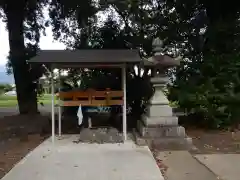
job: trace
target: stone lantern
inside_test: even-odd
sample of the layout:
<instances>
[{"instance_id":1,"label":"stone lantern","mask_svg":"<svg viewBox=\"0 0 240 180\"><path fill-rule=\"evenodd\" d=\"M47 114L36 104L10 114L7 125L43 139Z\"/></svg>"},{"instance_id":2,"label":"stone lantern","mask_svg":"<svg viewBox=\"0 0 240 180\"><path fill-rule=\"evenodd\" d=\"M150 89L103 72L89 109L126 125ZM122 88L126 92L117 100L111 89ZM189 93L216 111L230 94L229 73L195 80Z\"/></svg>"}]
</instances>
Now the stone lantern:
<instances>
[{"instance_id":1,"label":"stone lantern","mask_svg":"<svg viewBox=\"0 0 240 180\"><path fill-rule=\"evenodd\" d=\"M152 44L154 53L154 56L143 60L144 66L152 70L152 75L151 82L155 90L154 94L150 100L148 105L147 112L138 123L138 129L142 137L149 139L155 140L155 143L168 143L170 139L170 141L178 144L189 144L190 138L187 138L184 127L178 126L178 119L175 115L174 117L172 109L169 105L169 102L163 91L163 89L167 83L168 83L169 79L166 74L167 69L176 66L180 65L180 58L172 58L169 56L163 54L163 41L159 38L155 38Z\"/></svg>"}]
</instances>

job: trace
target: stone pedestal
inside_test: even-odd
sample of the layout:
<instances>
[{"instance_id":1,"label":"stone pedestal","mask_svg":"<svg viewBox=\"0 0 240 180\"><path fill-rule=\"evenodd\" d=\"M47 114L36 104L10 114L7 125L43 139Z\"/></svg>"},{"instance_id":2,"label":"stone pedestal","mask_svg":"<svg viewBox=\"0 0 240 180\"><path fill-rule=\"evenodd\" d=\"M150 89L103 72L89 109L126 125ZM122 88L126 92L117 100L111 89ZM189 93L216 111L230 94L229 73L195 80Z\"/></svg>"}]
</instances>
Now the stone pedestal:
<instances>
[{"instance_id":1,"label":"stone pedestal","mask_svg":"<svg viewBox=\"0 0 240 180\"><path fill-rule=\"evenodd\" d=\"M152 78L151 81L152 83L155 88L155 92L149 103L150 103L146 114L142 119L138 121L138 130L140 134L141 137L146 139L149 140L154 141L155 144L159 142L161 144L165 143L166 144L170 141L175 143L178 144L178 143L182 145L188 145L191 143L190 139L186 136L185 132L185 128L178 125L178 119L177 117L173 115L172 109L169 105L169 102L162 90L165 84L168 80L167 76L162 75Z\"/></svg>"}]
</instances>

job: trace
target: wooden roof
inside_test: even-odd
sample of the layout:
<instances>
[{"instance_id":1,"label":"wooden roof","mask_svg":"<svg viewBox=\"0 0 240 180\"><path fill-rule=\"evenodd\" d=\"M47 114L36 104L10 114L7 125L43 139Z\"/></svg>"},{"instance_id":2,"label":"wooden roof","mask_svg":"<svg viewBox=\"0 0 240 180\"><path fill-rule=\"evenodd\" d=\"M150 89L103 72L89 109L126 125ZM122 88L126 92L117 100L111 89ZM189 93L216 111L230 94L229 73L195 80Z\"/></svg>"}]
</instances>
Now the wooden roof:
<instances>
[{"instance_id":1,"label":"wooden roof","mask_svg":"<svg viewBox=\"0 0 240 180\"><path fill-rule=\"evenodd\" d=\"M38 52L36 56L29 60L28 62L33 63L37 63L55 65L82 64L82 65L87 64L110 64L114 65L121 64L134 63L132 64L139 63L140 63L141 59L138 50L108 50L102 49L96 50L91 49L87 50L42 50Z\"/></svg>"}]
</instances>

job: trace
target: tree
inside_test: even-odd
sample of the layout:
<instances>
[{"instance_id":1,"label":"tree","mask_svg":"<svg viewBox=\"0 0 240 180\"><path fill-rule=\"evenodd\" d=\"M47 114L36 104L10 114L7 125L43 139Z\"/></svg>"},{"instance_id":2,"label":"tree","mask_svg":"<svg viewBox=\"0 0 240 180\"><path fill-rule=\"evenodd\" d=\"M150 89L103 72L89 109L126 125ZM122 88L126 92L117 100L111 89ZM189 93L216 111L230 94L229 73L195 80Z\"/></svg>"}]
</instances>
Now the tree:
<instances>
[{"instance_id":1,"label":"tree","mask_svg":"<svg viewBox=\"0 0 240 180\"><path fill-rule=\"evenodd\" d=\"M30 69L30 67L26 60L34 55L37 49L37 45L40 37L40 33L43 28L42 20L43 20L42 10L43 6L47 3L47 0L36 0L38 1L30 0L21 0L17 2L17 8L16 5L16 1L12 0L0 0L0 9L2 9L4 13L2 16L4 20L7 24L7 28L9 33L9 44L10 50L9 55L10 63L12 68L16 86L18 103L19 107L19 111L21 114L28 113L37 113L36 84L34 81L39 75L40 71L34 68Z\"/></svg>"},{"instance_id":2,"label":"tree","mask_svg":"<svg viewBox=\"0 0 240 180\"><path fill-rule=\"evenodd\" d=\"M68 29L64 29L60 24L61 20L65 18L70 18L72 13L78 16L72 16L77 18L82 24L84 27L84 22L86 22L86 17L88 17L88 13L92 13L90 8L92 2L90 1L69 1L55 1L41 0L21 0L17 2L18 6L16 9L16 1L10 0L0 0L0 17L2 17L7 24L7 28L9 33L9 44L10 48L9 57L10 60L8 64L12 68L16 86L19 109L20 114L27 113L37 113L37 108L36 89L37 87L36 80L42 75L43 71L42 67L30 65L25 61L35 55L38 48L38 44L42 30L44 34L44 24L48 25L43 16L43 9L46 5L50 5L50 13L54 30L54 35L59 36L62 34L57 31L61 28L62 32ZM74 9L81 10L77 12ZM80 9L79 8L79 4L81 4ZM71 20L76 20L74 19L68 19Z\"/></svg>"},{"instance_id":3,"label":"tree","mask_svg":"<svg viewBox=\"0 0 240 180\"><path fill-rule=\"evenodd\" d=\"M187 7L194 1L177 1L183 6L189 8L183 12L184 8L175 8L180 15L191 14L193 20L194 19L197 26L202 28L201 31L196 31L196 28L192 28L192 32L197 32L193 38L187 38L188 50L185 54L185 60L176 72L176 77L169 89L169 98L172 100L178 101L180 107L184 108L189 113L193 113L199 117L197 122L193 122L203 124L209 127L223 127L238 123L239 112L238 108L240 103L239 98L239 52L239 6L233 2L224 2L206 1L199 1L193 6ZM189 7L194 7L194 11L198 7L196 13Z\"/></svg>"},{"instance_id":4,"label":"tree","mask_svg":"<svg viewBox=\"0 0 240 180\"><path fill-rule=\"evenodd\" d=\"M42 17L42 10L44 5L49 4L50 23L53 27L54 37L67 45L69 49L98 48L138 48L142 57L153 55L151 44L152 39L159 36L164 39L165 53L173 57L179 55L184 56L181 66L170 71L173 75L168 95L170 99L178 102L179 106L186 109L188 113L193 112L201 116L208 123L215 127L224 126L235 121L238 116L236 105L239 105L240 74L239 51L239 7L235 1L225 2L198 0L180 0L176 1L170 0L103 0L97 1L91 0L81 1L53 0L49 2L45 0L21 0L17 2L21 5L16 10L14 0L0 0L0 7L3 11L9 32L10 57L17 88L20 112L36 112L36 87L34 82L42 71L37 67L31 67L26 63L26 59L35 54L41 31L45 22ZM99 11L110 15L105 24L99 27L98 15ZM128 79L142 79L134 75L133 69L128 69ZM101 70L90 72L91 76L102 74L106 76L109 72ZM76 81L75 71L71 70L72 80ZM114 77L118 77L118 72L110 72ZM144 78L150 78L145 70ZM81 71L82 77L85 72Z\"/></svg>"},{"instance_id":5,"label":"tree","mask_svg":"<svg viewBox=\"0 0 240 180\"><path fill-rule=\"evenodd\" d=\"M127 32L125 28L121 27L121 22L120 24L110 12L109 15L104 23L100 25L91 18L88 19L88 26L83 26L76 24L76 30L74 27L74 32L71 31L73 27L66 26L67 30L63 28L65 36L59 38L64 42L65 42L69 49L80 49L84 48L93 49L122 49L139 48L139 39L131 36L131 31ZM149 80L146 76L142 77L138 74L130 67L127 71L127 80L128 84L127 88L128 104L131 108L134 115L140 115L144 112L146 103L151 96L152 91L152 87ZM75 73L79 73L82 75L79 77L82 80L81 85L85 87L97 89L101 89L109 88L117 90L121 89L121 73L120 69L91 69L87 71L79 70L77 71L71 70L71 77L77 77ZM70 36L74 37L73 41L68 39ZM143 90L141 91L136 91L135 88ZM149 43L149 39L146 39L145 42ZM87 39L85 39L85 33L87 33ZM83 31L83 29L87 29L87 31Z\"/></svg>"}]
</instances>

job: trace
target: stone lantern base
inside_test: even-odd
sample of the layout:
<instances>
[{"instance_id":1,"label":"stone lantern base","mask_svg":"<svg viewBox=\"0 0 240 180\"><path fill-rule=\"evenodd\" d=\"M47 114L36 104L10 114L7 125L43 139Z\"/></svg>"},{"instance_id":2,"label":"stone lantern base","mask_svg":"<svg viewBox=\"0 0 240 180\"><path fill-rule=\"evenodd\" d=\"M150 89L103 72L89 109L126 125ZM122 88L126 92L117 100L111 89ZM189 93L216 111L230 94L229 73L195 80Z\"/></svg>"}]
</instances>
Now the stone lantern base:
<instances>
[{"instance_id":1,"label":"stone lantern base","mask_svg":"<svg viewBox=\"0 0 240 180\"><path fill-rule=\"evenodd\" d=\"M178 148L189 148L192 143L191 138L187 137L185 131L184 127L178 125L178 117L174 116L172 109L169 105L169 101L168 100L162 91L162 88L166 79L165 77L155 77L151 80L154 85L155 89L155 93L151 100L150 99L150 104L148 108L148 111L145 116L143 116L141 120L139 120L137 124L137 128L140 134L140 137L145 140L149 143L154 143L154 145L158 145L158 144L162 147L168 145L170 149L173 144L175 148L177 144Z\"/></svg>"}]
</instances>

